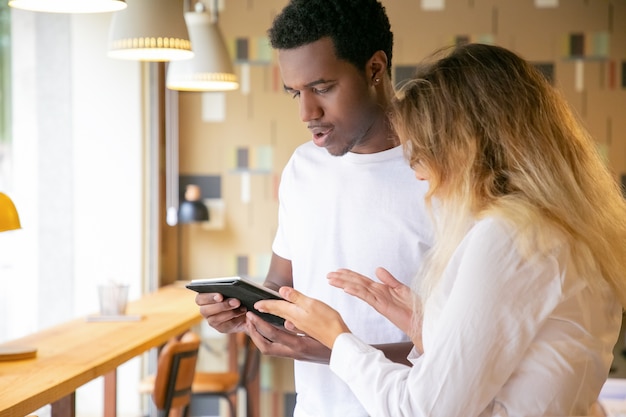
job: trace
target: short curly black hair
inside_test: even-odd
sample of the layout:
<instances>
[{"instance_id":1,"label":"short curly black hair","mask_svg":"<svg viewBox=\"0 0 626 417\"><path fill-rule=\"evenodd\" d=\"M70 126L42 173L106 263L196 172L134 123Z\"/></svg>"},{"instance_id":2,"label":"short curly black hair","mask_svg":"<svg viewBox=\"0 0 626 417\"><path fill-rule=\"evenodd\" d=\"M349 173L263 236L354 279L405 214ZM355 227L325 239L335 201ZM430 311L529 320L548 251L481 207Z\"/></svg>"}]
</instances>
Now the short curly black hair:
<instances>
[{"instance_id":1,"label":"short curly black hair","mask_svg":"<svg viewBox=\"0 0 626 417\"><path fill-rule=\"evenodd\" d=\"M274 20L272 25L268 32L271 45L276 49L290 49L314 42L324 37L330 37L334 44L337 57L353 64L361 71L365 71L365 65L376 51L381 50L388 56L387 71L391 76L393 35L384 6L378 0L291 0Z\"/></svg>"}]
</instances>

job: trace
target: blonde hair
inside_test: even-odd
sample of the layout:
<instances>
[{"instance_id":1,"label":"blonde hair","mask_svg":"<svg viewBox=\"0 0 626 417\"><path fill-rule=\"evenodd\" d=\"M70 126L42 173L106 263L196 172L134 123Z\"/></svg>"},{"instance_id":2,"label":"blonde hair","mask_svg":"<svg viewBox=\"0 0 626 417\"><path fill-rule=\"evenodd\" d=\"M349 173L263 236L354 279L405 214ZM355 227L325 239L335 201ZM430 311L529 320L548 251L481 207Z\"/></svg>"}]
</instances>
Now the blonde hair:
<instances>
[{"instance_id":1,"label":"blonde hair","mask_svg":"<svg viewBox=\"0 0 626 417\"><path fill-rule=\"evenodd\" d=\"M429 191L426 198L431 209L435 204L435 221L438 239L424 268L422 290L427 295L437 283L454 250L475 221L486 216L497 216L514 224L519 233L516 241L525 254L550 250L555 235L564 236L572 251L576 266L593 289L601 278L609 283L625 307L626 300L626 205L618 184L605 166L593 140L575 117L565 100L533 66L512 52L497 46L470 44L455 48L441 59L419 68L415 78L403 86L394 102L391 121L400 138L411 166L421 165L429 174Z\"/></svg>"}]
</instances>

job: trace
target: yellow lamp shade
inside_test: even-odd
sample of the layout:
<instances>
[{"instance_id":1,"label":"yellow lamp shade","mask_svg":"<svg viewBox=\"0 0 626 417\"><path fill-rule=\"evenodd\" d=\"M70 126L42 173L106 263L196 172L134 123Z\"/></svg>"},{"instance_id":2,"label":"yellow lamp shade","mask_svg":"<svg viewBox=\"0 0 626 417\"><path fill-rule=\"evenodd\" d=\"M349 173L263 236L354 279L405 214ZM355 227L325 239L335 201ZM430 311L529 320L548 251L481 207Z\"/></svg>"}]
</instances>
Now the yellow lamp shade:
<instances>
[{"instance_id":1,"label":"yellow lamp shade","mask_svg":"<svg viewBox=\"0 0 626 417\"><path fill-rule=\"evenodd\" d=\"M15 206L10 198L4 193L0 192L0 232L8 231L9 230L20 229L21 227L18 214Z\"/></svg>"}]
</instances>

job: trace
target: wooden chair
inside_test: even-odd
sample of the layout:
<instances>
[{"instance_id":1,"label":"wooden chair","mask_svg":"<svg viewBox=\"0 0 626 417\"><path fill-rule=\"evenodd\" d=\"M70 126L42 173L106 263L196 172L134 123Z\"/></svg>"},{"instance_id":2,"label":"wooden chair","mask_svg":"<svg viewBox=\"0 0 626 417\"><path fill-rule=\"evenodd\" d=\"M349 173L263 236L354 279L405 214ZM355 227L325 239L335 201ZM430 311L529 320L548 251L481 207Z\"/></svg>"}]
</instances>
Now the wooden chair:
<instances>
[{"instance_id":1,"label":"wooden chair","mask_svg":"<svg viewBox=\"0 0 626 417\"><path fill-rule=\"evenodd\" d=\"M141 382L139 389L141 393L151 394L154 403L157 409L159 417L182 417L187 415L191 396L191 388L196 369L196 365L200 343L200 339L196 333L188 331L179 338L170 339L164 346L159 354L156 374L148 377Z\"/></svg>"},{"instance_id":2,"label":"wooden chair","mask_svg":"<svg viewBox=\"0 0 626 417\"><path fill-rule=\"evenodd\" d=\"M237 417L237 406L239 389L245 390L246 396L249 397L246 387L256 376L259 368L260 352L246 333L237 333L235 336L237 351L240 356L239 361L238 371L218 372L196 372L192 386L192 392L194 397L199 396L216 396L227 400L230 412L230 417ZM248 406L248 411L246 415L251 416L250 407L250 399L246 398Z\"/></svg>"}]
</instances>

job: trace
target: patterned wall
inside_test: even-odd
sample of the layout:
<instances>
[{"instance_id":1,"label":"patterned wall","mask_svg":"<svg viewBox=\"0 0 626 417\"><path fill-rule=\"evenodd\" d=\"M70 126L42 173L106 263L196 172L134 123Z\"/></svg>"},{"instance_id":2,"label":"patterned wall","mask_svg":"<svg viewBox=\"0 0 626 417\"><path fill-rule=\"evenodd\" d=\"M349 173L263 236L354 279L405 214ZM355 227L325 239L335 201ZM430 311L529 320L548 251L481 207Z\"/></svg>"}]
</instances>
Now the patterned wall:
<instances>
[{"instance_id":1,"label":"patterned wall","mask_svg":"<svg viewBox=\"0 0 626 417\"><path fill-rule=\"evenodd\" d=\"M181 173L185 175L216 176L221 177L221 195L225 208L225 224L221 230L207 230L200 226L186 228L184 262L188 279L242 273L262 280L267 269L276 223L277 206L276 191L280 172L295 147L309 139L309 134L298 118L297 104L283 92L274 52L268 47L265 33L276 13L286 4L285 0L222 1L225 6L220 15L220 25L229 41L242 87L239 91L209 97L198 93L181 93L180 98ZM395 35L394 61L396 82L407 77L417 62L439 47L461 42L478 42L493 43L512 49L538 66L566 96L596 140L617 178L626 172L626 0L383 0Z\"/></svg>"},{"instance_id":2,"label":"patterned wall","mask_svg":"<svg viewBox=\"0 0 626 417\"><path fill-rule=\"evenodd\" d=\"M195 176L217 176L221 178L221 194L225 207L225 226L220 231L189 227L185 264L188 278L241 273L262 279L266 271L272 238L276 227L276 189L280 172L294 148L310 136L298 119L297 104L283 93L274 53L268 46L265 33L273 17L287 1L250 0L224 2L219 23L230 43L231 51L242 86L240 91L214 94L180 93L181 174ZM439 47L461 42L482 42L498 44L513 49L542 69L564 93L594 137L616 176L626 173L626 0L447 0L384 0L395 36L394 63L394 80L399 82L408 76L417 62Z\"/></svg>"}]
</instances>

